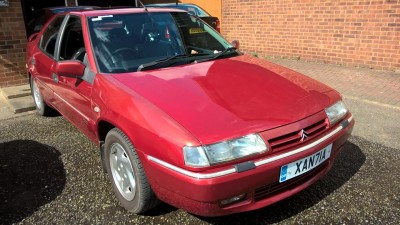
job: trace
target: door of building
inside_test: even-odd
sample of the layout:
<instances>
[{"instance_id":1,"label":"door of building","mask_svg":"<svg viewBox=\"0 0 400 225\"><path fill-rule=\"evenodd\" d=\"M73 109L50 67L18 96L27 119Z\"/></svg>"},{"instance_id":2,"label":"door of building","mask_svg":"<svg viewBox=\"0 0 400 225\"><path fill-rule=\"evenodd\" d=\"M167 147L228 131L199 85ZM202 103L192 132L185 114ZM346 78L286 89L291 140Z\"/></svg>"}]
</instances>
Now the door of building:
<instances>
[{"instance_id":1,"label":"door of building","mask_svg":"<svg viewBox=\"0 0 400 225\"><path fill-rule=\"evenodd\" d=\"M21 4L23 13L24 21L27 34L30 33L29 30L28 26L29 22L33 20L37 15L37 12L44 8L51 7L61 6L65 6L65 0L56 0L48 1L28 0L21 0Z\"/></svg>"},{"instance_id":2,"label":"door of building","mask_svg":"<svg viewBox=\"0 0 400 225\"><path fill-rule=\"evenodd\" d=\"M39 31L34 28L42 28L40 27L35 27L35 24L37 24L37 19L49 19L51 15L41 15L49 12L40 9L46 8L62 6L75 6L76 4L80 6L97 6L104 7L123 6L134 7L136 4L136 0L55 0L49 1L27 0L21 0L21 4L23 13L26 32L27 36L33 33ZM43 25L43 21L39 21L39 25Z\"/></svg>"}]
</instances>

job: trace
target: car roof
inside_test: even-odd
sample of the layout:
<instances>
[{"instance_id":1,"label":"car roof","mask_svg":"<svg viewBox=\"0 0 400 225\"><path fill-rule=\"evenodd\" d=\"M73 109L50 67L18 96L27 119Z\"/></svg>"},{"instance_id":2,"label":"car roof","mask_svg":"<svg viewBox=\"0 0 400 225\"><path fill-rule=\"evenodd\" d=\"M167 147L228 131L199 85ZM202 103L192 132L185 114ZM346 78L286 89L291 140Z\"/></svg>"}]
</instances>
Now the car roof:
<instances>
[{"instance_id":1,"label":"car roof","mask_svg":"<svg viewBox=\"0 0 400 225\"><path fill-rule=\"evenodd\" d=\"M76 11L72 11L71 13L84 15L85 16L90 17L95 16L99 16L113 14L118 14L137 13L158 12L187 12L184 10L179 9L161 8L147 8L147 12L144 8L136 8L130 7L132 8L116 8L118 9L113 8L109 9L105 9L103 8L94 10Z\"/></svg>"}]
</instances>

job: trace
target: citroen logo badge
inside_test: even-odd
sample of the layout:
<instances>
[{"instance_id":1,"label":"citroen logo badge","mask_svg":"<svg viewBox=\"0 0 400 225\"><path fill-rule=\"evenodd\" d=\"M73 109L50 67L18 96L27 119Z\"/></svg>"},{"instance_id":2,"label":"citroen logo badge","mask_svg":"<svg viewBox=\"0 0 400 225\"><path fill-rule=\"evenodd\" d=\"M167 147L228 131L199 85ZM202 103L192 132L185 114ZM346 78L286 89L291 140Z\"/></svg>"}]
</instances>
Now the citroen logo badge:
<instances>
[{"instance_id":1,"label":"citroen logo badge","mask_svg":"<svg viewBox=\"0 0 400 225\"><path fill-rule=\"evenodd\" d=\"M308 139L308 135L304 130L303 128L300 132L301 138L301 142L303 142L307 137Z\"/></svg>"}]
</instances>

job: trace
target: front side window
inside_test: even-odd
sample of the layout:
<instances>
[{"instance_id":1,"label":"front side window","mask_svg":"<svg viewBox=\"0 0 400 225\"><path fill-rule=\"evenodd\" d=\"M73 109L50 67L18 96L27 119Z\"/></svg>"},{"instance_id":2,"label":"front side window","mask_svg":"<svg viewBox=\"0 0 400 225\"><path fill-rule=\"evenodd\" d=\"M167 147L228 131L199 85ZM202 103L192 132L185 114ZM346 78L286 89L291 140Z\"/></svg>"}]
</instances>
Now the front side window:
<instances>
[{"instance_id":1,"label":"front side window","mask_svg":"<svg viewBox=\"0 0 400 225\"><path fill-rule=\"evenodd\" d=\"M57 37L59 32L60 28L65 16L63 15L64 16L59 16L54 19L47 27L42 36L40 40L40 48L46 53L51 56L54 56L55 49Z\"/></svg>"},{"instance_id":2,"label":"front side window","mask_svg":"<svg viewBox=\"0 0 400 225\"><path fill-rule=\"evenodd\" d=\"M227 57L239 54L237 51L224 52L232 47L226 40L206 24L199 19L187 13L175 12L171 13L167 12L156 12L154 13L140 13L107 15L88 18L89 29L95 57L99 70L104 73L127 72L131 72L140 70L166 67L180 64L191 63L197 60L207 58L213 59L216 54L223 52Z\"/></svg>"},{"instance_id":3,"label":"front side window","mask_svg":"<svg viewBox=\"0 0 400 225\"><path fill-rule=\"evenodd\" d=\"M65 26L61 39L60 49L59 60L79 60L83 62L84 56L86 52L83 37L82 28L82 24L80 18L75 16L70 16Z\"/></svg>"}]
</instances>

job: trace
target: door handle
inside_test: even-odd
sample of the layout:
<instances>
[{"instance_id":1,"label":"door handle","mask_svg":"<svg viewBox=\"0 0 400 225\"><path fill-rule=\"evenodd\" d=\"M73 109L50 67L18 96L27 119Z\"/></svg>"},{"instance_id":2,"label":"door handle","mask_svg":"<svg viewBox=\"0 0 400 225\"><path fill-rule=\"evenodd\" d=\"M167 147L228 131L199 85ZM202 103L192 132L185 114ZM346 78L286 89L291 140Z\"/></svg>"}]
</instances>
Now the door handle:
<instances>
[{"instance_id":1,"label":"door handle","mask_svg":"<svg viewBox=\"0 0 400 225\"><path fill-rule=\"evenodd\" d=\"M59 81L59 78L57 74L53 73L52 74L52 80L56 83L60 82Z\"/></svg>"}]
</instances>

